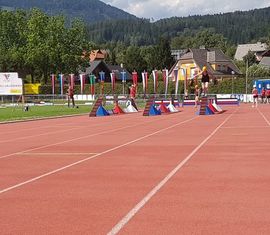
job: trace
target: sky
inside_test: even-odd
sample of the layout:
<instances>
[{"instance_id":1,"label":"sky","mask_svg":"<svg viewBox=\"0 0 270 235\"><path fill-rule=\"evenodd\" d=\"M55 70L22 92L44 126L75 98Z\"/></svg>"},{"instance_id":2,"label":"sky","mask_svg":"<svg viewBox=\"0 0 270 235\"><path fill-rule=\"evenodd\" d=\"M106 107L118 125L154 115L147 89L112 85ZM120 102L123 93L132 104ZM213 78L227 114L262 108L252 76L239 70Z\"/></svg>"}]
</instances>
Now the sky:
<instances>
[{"instance_id":1,"label":"sky","mask_svg":"<svg viewBox=\"0 0 270 235\"><path fill-rule=\"evenodd\" d=\"M182 17L180 16L199 15L211 14L220 13L231 12L239 10L243 11L258 8L262 8L270 6L270 0L101 0L104 2L113 6L121 9L138 17L156 20L175 16Z\"/></svg>"}]
</instances>

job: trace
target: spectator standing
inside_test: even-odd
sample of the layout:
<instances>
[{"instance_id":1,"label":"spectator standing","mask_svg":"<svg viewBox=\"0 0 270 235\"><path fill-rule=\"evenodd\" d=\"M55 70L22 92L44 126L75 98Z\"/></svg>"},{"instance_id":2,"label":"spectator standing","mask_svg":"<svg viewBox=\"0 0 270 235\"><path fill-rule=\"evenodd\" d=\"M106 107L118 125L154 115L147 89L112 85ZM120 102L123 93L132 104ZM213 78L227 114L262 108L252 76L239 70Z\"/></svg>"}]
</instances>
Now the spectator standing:
<instances>
[{"instance_id":1,"label":"spectator standing","mask_svg":"<svg viewBox=\"0 0 270 235\"><path fill-rule=\"evenodd\" d=\"M263 86L261 93L261 103L264 103L265 101L266 91L264 87Z\"/></svg>"},{"instance_id":2,"label":"spectator standing","mask_svg":"<svg viewBox=\"0 0 270 235\"><path fill-rule=\"evenodd\" d=\"M73 86L69 86L67 91L68 101L68 107L70 107L70 102L72 102L72 106L74 109L75 105L74 95L74 91L72 87Z\"/></svg>"},{"instance_id":3,"label":"spectator standing","mask_svg":"<svg viewBox=\"0 0 270 235\"><path fill-rule=\"evenodd\" d=\"M266 92L266 103L268 103L269 105L270 101L270 89L267 89Z\"/></svg>"},{"instance_id":4,"label":"spectator standing","mask_svg":"<svg viewBox=\"0 0 270 235\"><path fill-rule=\"evenodd\" d=\"M195 107L196 109L199 102L200 90L198 86L199 85L195 85L195 93L194 91L195 97Z\"/></svg>"},{"instance_id":5,"label":"spectator standing","mask_svg":"<svg viewBox=\"0 0 270 235\"><path fill-rule=\"evenodd\" d=\"M258 91L256 87L256 85L254 85L253 88L252 92L253 98L253 103L252 107L257 107L258 105Z\"/></svg>"}]
</instances>

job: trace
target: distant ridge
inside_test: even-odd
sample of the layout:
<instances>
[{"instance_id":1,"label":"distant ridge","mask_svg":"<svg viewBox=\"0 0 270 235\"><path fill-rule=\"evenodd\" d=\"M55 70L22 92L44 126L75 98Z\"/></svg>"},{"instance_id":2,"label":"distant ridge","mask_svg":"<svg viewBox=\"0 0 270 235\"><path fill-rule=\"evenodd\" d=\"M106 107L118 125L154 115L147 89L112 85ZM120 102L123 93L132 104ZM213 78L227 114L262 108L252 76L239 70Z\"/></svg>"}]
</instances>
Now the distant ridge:
<instances>
[{"instance_id":1,"label":"distant ridge","mask_svg":"<svg viewBox=\"0 0 270 235\"><path fill-rule=\"evenodd\" d=\"M50 15L57 15L61 14L65 15L69 18L80 18L84 20L89 23L90 22L94 22L115 19L113 20L128 19L136 19L136 16L130 14L122 10L104 3L104 2L97 0L34 0L36 1L30 0L0 0L0 6L2 10L27 9L38 8Z\"/></svg>"},{"instance_id":2,"label":"distant ridge","mask_svg":"<svg viewBox=\"0 0 270 235\"><path fill-rule=\"evenodd\" d=\"M114 42L123 42L127 44L138 45L150 45L156 43L158 38L162 36L172 39L175 37L194 37L195 34L205 29L213 30L216 33L221 34L230 42L235 44L242 43L246 43L259 40L270 36L270 7L246 11L239 11L227 13L208 15L197 15L186 17L173 17L159 20L152 23L148 20L144 19L136 19L112 21L99 24L94 23L89 25L89 38L96 43L109 41Z\"/></svg>"}]
</instances>

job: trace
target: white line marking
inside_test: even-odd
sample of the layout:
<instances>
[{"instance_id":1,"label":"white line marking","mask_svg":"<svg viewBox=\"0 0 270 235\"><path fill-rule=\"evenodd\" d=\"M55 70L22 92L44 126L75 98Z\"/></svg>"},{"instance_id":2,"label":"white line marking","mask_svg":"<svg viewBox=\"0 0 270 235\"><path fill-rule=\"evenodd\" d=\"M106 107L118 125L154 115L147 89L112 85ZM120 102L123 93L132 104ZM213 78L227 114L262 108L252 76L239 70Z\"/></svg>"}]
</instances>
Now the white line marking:
<instances>
[{"instance_id":1,"label":"white line marking","mask_svg":"<svg viewBox=\"0 0 270 235\"><path fill-rule=\"evenodd\" d=\"M40 133L40 134L25 136L17 138L10 139L6 140L0 140L0 143L13 142L16 140L21 140L35 137L42 136L46 135L59 133L73 131L71 130L82 129L86 127L84 126L70 126L66 125L67 128L68 127L71 129L60 130L52 132ZM104 123L100 124L91 125L91 129L93 127L97 127L104 126ZM54 126L48 126L44 128L57 127L65 127L65 126L56 125ZM21 132L28 131L29 131L29 129L25 129L25 130L20 129ZM111 124L110 125L115 122L117 121L111 121L111 122L107 124ZM43 128L41 127L39 128L32 128L33 130ZM3 133L3 135L7 134L11 134L6 132L7 133ZM12 132L14 133L18 133L18 131L16 132Z\"/></svg>"},{"instance_id":2,"label":"white line marking","mask_svg":"<svg viewBox=\"0 0 270 235\"><path fill-rule=\"evenodd\" d=\"M257 108L257 109L259 113L264 119L268 125L269 126L270 126L270 122L269 121L261 111Z\"/></svg>"},{"instance_id":3,"label":"white line marking","mask_svg":"<svg viewBox=\"0 0 270 235\"><path fill-rule=\"evenodd\" d=\"M33 135L26 136L22 137L18 137L18 138L11 139L0 141L0 143L4 143L13 142L18 140L22 140L36 137L44 136L52 134L61 133L70 131L75 130L80 128L71 128L67 130L62 130L51 132L44 133Z\"/></svg>"},{"instance_id":4,"label":"white line marking","mask_svg":"<svg viewBox=\"0 0 270 235\"><path fill-rule=\"evenodd\" d=\"M99 153L91 153L87 152L83 153L78 153L74 152L66 153L58 152L60 153L54 152L56 153L48 152L49 153L45 152L41 153L32 152L30 153L22 153L17 155L39 155L41 156L46 155L44 156L49 155L55 155L53 156L57 155L64 156L79 155L94 155Z\"/></svg>"},{"instance_id":5,"label":"white line marking","mask_svg":"<svg viewBox=\"0 0 270 235\"><path fill-rule=\"evenodd\" d=\"M1 190L0 193L1 194L14 189L18 188L22 186L33 182L43 178L59 172L82 163L89 160L93 159L105 154L121 148L126 146L144 139L154 135L158 134L162 132L173 128L180 125L191 121L199 117L197 116L173 125L169 127L164 128L158 131L146 135L136 139L128 142L124 144L114 147L102 152L95 155L81 160L65 166L52 171L46 173L42 175L35 177L31 179L15 185Z\"/></svg>"},{"instance_id":6,"label":"white line marking","mask_svg":"<svg viewBox=\"0 0 270 235\"><path fill-rule=\"evenodd\" d=\"M39 147L33 148L27 150L14 153L6 155L0 157L0 159L6 158L12 156L26 153L30 151L38 150L49 147L71 142L86 138L91 137L108 133L116 131L130 127L134 127L133 126L129 126L127 127L123 127L115 129L109 131L105 131L94 134L89 135L81 137L71 139L59 142L52 144L44 145Z\"/></svg>"},{"instance_id":7,"label":"white line marking","mask_svg":"<svg viewBox=\"0 0 270 235\"><path fill-rule=\"evenodd\" d=\"M250 129L265 128L269 128L269 126L236 126L234 127L222 127L222 129Z\"/></svg>"},{"instance_id":8,"label":"white line marking","mask_svg":"<svg viewBox=\"0 0 270 235\"><path fill-rule=\"evenodd\" d=\"M160 189L181 169L194 155L217 131L228 121L237 110L235 110L232 114L223 121L213 132L196 147L186 158L182 161L158 184L134 207L112 228L110 232L107 233L107 235L114 235L118 233L135 215L139 210L143 208L146 203L156 194L157 194Z\"/></svg>"},{"instance_id":9,"label":"white line marking","mask_svg":"<svg viewBox=\"0 0 270 235\"><path fill-rule=\"evenodd\" d=\"M89 135L88 135L81 137L71 139L59 142L52 144L50 144L34 148L32 148L22 151L9 154L1 156L0 159L3 159L11 156L15 156L15 155L27 153L27 152L42 149L47 147L56 146L61 144L68 143L74 141L80 140L82 139L91 137L96 136L113 132L125 129L142 125L147 123L151 123L157 121L159 121L165 119L165 116L163 119L159 119L148 121L141 123L133 125L123 127L115 129L113 129L109 131L105 131Z\"/></svg>"}]
</instances>

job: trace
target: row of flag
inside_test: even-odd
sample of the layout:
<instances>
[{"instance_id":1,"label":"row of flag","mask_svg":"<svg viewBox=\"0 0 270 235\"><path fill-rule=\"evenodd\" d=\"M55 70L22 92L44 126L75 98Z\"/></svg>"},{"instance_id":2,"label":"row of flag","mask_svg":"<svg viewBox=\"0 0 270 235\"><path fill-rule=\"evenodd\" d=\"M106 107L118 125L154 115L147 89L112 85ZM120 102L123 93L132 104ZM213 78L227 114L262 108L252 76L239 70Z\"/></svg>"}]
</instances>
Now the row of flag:
<instances>
[{"instance_id":1,"label":"row of flag","mask_svg":"<svg viewBox=\"0 0 270 235\"><path fill-rule=\"evenodd\" d=\"M56 94L55 86L57 81L59 82L60 92L61 95L65 94L64 93L64 84L66 79L65 78L63 74L59 74L57 77L55 74L52 74L51 77L52 90L52 94ZM90 75L89 77L90 89L91 94L95 94L95 82L96 78L94 75ZM83 94L85 90L86 79L86 75L84 74L80 74L79 77L80 82L81 86L81 94ZM70 74L68 78L68 83L71 88L74 89L75 83L75 78L74 74ZM103 82L105 80L105 76L104 78Z\"/></svg>"},{"instance_id":2,"label":"row of flag","mask_svg":"<svg viewBox=\"0 0 270 235\"><path fill-rule=\"evenodd\" d=\"M65 78L63 74L59 74L58 77L54 74L51 75L52 89L52 94L56 94L55 88L56 82L59 81L60 90L60 94L63 95L64 93L64 86ZM146 94L148 90L148 84L149 76L148 72L143 71L141 75L142 77L143 93ZM169 72L166 68L162 72L162 79L164 84L165 90L165 94L169 93L168 92ZM154 93L157 94L158 82L158 71L153 69L152 73L154 88ZM95 75L89 75L90 91L93 96L95 93L95 87L96 79ZM179 82L179 70L174 70L173 75L175 83L175 94L179 93L178 92ZM81 88L81 94L84 94L86 81L87 76L84 74L80 74L79 77ZM101 94L105 93L104 92L105 73L102 70L99 74L99 78L101 85ZM115 93L116 75L113 71L110 75L112 92ZM68 77L68 83L71 88L74 89L75 83L75 75L71 73ZM137 87L138 83L138 74L135 70L132 74L132 80L133 84ZM125 84L127 80L127 72L124 71L120 73L121 79L123 84Z\"/></svg>"}]
</instances>

